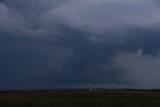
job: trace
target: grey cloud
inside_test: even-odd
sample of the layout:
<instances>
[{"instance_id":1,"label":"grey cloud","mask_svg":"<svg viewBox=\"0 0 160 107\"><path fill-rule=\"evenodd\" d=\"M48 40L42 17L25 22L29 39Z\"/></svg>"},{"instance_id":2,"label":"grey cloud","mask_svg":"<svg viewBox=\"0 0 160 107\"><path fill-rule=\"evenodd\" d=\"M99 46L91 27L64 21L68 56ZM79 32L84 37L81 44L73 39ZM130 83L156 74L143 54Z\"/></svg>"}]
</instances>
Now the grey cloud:
<instances>
[{"instance_id":1,"label":"grey cloud","mask_svg":"<svg viewBox=\"0 0 160 107\"><path fill-rule=\"evenodd\" d=\"M21 88L36 88L65 87L87 87L91 86L96 87L133 87L135 88L140 86L150 88L156 87L153 81L158 81L156 74L158 75L159 66L155 65L159 59L159 53L160 45L159 40L160 36L159 25L160 21L159 10L159 6L156 1L148 0L135 1L131 0L75 0L62 0L58 1L50 0L18 0L14 1L6 0L0 2L0 48L1 52L0 54L1 62L0 71L1 77L7 77L5 78L1 78L0 86L1 84L2 89ZM132 80L141 78L142 74L146 72L157 78L153 79L148 75L144 76L142 81L138 84ZM24 79L25 84L17 83ZM148 67L148 71L142 68L147 65ZM137 62L139 62L139 68L135 68ZM157 70L152 75L152 68ZM152 56L154 57L149 59L146 55ZM143 50L143 52L139 53L139 49ZM139 76L135 76L134 72L136 72ZM132 63L126 64L129 60ZM151 80L148 85L146 85L149 80ZM127 54L121 54L122 51ZM132 77L131 80L126 78ZM140 70L144 70L143 72L139 72ZM136 56L138 52L139 56ZM26 78L24 74L27 74ZM134 66L134 71L132 69Z\"/></svg>"},{"instance_id":2,"label":"grey cloud","mask_svg":"<svg viewBox=\"0 0 160 107\"><path fill-rule=\"evenodd\" d=\"M77 3L72 3L73 1L66 0L66 1L62 0L61 3L53 2L56 4L62 4L58 6L53 8L43 12L39 10L39 6L43 6L46 4L53 4L50 0L38 2L36 0L32 1L29 0L25 3L21 1L17 1L16 3L25 4L31 4L30 7L34 7L42 13L39 15L33 15L28 18L26 17L30 15L26 15L19 11L16 11L16 9L11 8L12 6L8 5L12 11L10 12L14 15L8 15L8 12L4 12L5 16L10 17L11 23L5 23L5 25L12 25L16 33L19 32L19 35L27 35L38 36L43 35L48 36L52 36L53 40L58 38L63 39L64 35L59 32L63 32L62 25L66 27L75 28L80 30L84 32L87 36L83 37L91 41L96 42L100 41L101 42L125 42L125 40L129 38L127 32L128 34L127 28L131 26L146 27L152 27L159 23L159 17L158 13L159 7L153 2L149 0L145 1L137 1L133 2L132 0L128 1L117 1L103 0L99 1L95 0L74 1ZM25 10L25 8L18 6L12 2L6 1L6 4L11 4L15 7L17 6L19 10ZM27 12L34 13L34 8L32 12L26 10L25 14ZM2 8L8 9L8 7L4 5ZM49 8L50 7L45 7L41 9ZM38 5L35 7L31 5Z\"/></svg>"},{"instance_id":3,"label":"grey cloud","mask_svg":"<svg viewBox=\"0 0 160 107\"><path fill-rule=\"evenodd\" d=\"M69 84L84 83L90 82L91 83L110 83L119 82L117 78L115 77L118 77L119 73L117 75L116 71L112 65L110 65L110 58L115 57L114 52L119 49L118 48L117 46L109 45L110 44L100 45L89 44L84 46L83 46L76 49L72 55L71 55L64 61L63 66L60 71L54 72L54 71L49 74L49 77L48 77L53 85ZM103 67L103 63L106 63L106 66L108 63L108 67ZM52 77L57 77L57 79L52 79Z\"/></svg>"},{"instance_id":4,"label":"grey cloud","mask_svg":"<svg viewBox=\"0 0 160 107\"><path fill-rule=\"evenodd\" d=\"M142 27L142 28L147 26L150 27L154 26L159 23L159 17L158 13L159 7L151 1L138 1L140 2L135 1L135 3L130 1L117 1L115 2L106 0L102 1L90 0L92 1L77 3L78 4L73 4L61 6L49 12L45 15L42 17L46 17L47 20L51 23L50 27L54 26L55 20L58 22L66 24L66 25L81 29L85 32L90 34L91 35L89 40L94 40L90 38L94 35L93 37L99 39L105 40L107 42L121 42L119 41L125 42L123 41L131 35L127 35L127 30L128 26L135 26ZM49 25L49 23L46 24Z\"/></svg>"},{"instance_id":5,"label":"grey cloud","mask_svg":"<svg viewBox=\"0 0 160 107\"><path fill-rule=\"evenodd\" d=\"M138 50L138 51L132 54L130 53L123 53L118 56L119 57L114 58L114 60L118 67L124 71L125 71L125 74L120 78L123 79L125 80L123 81L127 81L131 83L130 87L135 88L159 88L159 78L160 74L159 70L160 64L160 59L159 55L155 57L150 55L145 55L143 54L143 50Z\"/></svg>"},{"instance_id":6,"label":"grey cloud","mask_svg":"<svg viewBox=\"0 0 160 107\"><path fill-rule=\"evenodd\" d=\"M38 44L32 44L21 42L18 41L20 40L13 39L9 39L9 41L7 37L7 41L6 39L0 39L0 75L1 80L0 82L1 90L4 89L22 89L41 88L48 88L49 86L47 83L40 79L42 76L47 74L50 70L55 69L60 69L65 58L72 53L72 49L60 46L50 46L37 43Z\"/></svg>"},{"instance_id":7,"label":"grey cloud","mask_svg":"<svg viewBox=\"0 0 160 107\"><path fill-rule=\"evenodd\" d=\"M22 14L17 12L18 13L15 13L8 8L4 3L0 3L0 13L1 11L0 20L0 31L3 32L8 33L10 35L17 35L22 36L20 35L27 36L25 35L29 36L42 35L47 35L47 32L45 30L41 29L36 29L36 31L35 31L32 29L30 27L27 20L25 18Z\"/></svg>"}]
</instances>

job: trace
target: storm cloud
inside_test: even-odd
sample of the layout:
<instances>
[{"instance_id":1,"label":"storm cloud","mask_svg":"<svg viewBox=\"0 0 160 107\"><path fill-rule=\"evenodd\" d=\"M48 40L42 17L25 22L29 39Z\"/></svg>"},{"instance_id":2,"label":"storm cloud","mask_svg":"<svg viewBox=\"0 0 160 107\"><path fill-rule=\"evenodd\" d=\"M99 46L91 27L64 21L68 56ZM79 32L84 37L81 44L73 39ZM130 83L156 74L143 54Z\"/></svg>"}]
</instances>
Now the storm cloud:
<instances>
[{"instance_id":1,"label":"storm cloud","mask_svg":"<svg viewBox=\"0 0 160 107\"><path fill-rule=\"evenodd\" d=\"M74 88L78 87L119 88L160 88L158 76L160 75L159 61L160 41L160 6L157 0L57 0L59 1L51 0L0 0L0 77L0 89L21 89L44 88Z\"/></svg>"}]
</instances>

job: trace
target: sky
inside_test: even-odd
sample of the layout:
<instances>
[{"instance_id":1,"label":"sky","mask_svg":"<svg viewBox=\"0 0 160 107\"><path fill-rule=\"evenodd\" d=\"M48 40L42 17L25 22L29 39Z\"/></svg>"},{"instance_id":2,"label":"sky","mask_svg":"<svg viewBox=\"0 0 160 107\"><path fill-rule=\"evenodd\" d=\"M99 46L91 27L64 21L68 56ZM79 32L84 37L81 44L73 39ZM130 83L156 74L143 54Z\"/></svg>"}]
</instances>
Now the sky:
<instances>
[{"instance_id":1,"label":"sky","mask_svg":"<svg viewBox=\"0 0 160 107\"><path fill-rule=\"evenodd\" d=\"M0 0L0 90L10 90L33 89L43 89L66 88L132 88L150 88L148 89L156 88L160 88L160 18L160 1L156 0Z\"/></svg>"}]
</instances>

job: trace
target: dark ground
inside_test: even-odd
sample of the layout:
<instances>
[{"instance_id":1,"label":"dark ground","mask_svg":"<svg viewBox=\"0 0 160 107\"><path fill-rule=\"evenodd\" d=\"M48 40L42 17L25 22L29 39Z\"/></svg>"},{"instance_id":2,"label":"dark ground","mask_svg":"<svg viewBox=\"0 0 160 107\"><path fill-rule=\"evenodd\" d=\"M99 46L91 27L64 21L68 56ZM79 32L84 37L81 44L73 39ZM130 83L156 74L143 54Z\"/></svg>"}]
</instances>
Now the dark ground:
<instances>
[{"instance_id":1,"label":"dark ground","mask_svg":"<svg viewBox=\"0 0 160 107\"><path fill-rule=\"evenodd\" d=\"M84 91L86 92L78 91L61 91L57 92L53 91L48 92L44 91L41 92L37 91L29 91L27 92L1 92L0 95L0 107L160 107L160 92L154 92L132 91L116 91L98 92L94 92Z\"/></svg>"}]
</instances>

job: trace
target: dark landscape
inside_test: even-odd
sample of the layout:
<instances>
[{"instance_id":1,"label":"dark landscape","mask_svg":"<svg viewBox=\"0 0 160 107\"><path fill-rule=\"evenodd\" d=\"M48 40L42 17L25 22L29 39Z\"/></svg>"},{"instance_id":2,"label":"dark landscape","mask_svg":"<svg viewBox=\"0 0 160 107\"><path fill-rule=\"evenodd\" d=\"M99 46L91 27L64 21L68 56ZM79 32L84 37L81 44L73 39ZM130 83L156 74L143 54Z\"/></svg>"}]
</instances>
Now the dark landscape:
<instances>
[{"instance_id":1,"label":"dark landscape","mask_svg":"<svg viewBox=\"0 0 160 107\"><path fill-rule=\"evenodd\" d=\"M160 90L143 90L123 89L120 90L116 89L68 89L65 89L61 90L33 90L25 91L1 91L0 96L0 107L159 107L160 105Z\"/></svg>"},{"instance_id":2,"label":"dark landscape","mask_svg":"<svg viewBox=\"0 0 160 107\"><path fill-rule=\"evenodd\" d=\"M160 0L0 0L0 107L160 107Z\"/></svg>"}]
</instances>

